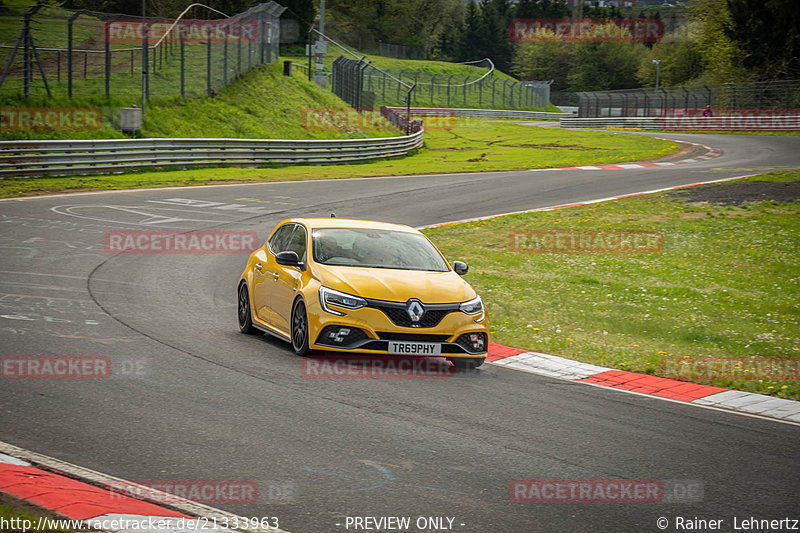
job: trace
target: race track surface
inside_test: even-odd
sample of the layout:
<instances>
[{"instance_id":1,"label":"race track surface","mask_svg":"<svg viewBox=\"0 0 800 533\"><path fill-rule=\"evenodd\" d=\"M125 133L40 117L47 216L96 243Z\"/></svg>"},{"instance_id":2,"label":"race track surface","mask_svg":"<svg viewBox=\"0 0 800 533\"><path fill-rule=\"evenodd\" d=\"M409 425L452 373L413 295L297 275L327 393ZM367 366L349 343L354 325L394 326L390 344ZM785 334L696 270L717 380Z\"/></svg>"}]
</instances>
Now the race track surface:
<instances>
[{"instance_id":1,"label":"race track surface","mask_svg":"<svg viewBox=\"0 0 800 533\"><path fill-rule=\"evenodd\" d=\"M103 248L104 233L115 230L207 228L256 231L262 241L278 221L291 216L329 216L371 218L417 226L599 198L800 166L800 136L668 135L722 149L722 157L688 165L631 170L514 172L342 180L114 192L0 201L0 355L108 355L117 370L109 380L0 380L0 440L129 480L247 480L259 483L259 503L219 507L244 516L276 516L287 531L344 531L344 516L453 516L456 532L600 531L658 531L656 519L676 516L725 519L724 532L733 529L733 518L797 518L800 464L798 426L685 405L485 365L478 371L444 379L304 379L301 362L284 343L268 337L241 335L236 326L235 285L246 261L246 255L110 255ZM615 479L698 480L703 486L702 500L693 503L581 504L525 504L509 500L508 484L516 479Z\"/></svg>"}]
</instances>

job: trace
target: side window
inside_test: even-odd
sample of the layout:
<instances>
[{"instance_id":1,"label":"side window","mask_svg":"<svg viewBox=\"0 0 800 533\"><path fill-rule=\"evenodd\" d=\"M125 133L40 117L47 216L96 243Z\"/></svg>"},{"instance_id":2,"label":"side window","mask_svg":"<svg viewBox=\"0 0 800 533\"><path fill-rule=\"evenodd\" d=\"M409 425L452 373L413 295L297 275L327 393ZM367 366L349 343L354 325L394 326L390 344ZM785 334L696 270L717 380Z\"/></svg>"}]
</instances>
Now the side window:
<instances>
[{"instance_id":1,"label":"side window","mask_svg":"<svg viewBox=\"0 0 800 533\"><path fill-rule=\"evenodd\" d=\"M287 249L286 246L290 238L295 227L295 224L291 224L284 225L277 230L269 241L269 245L270 251L274 254Z\"/></svg>"},{"instance_id":2,"label":"side window","mask_svg":"<svg viewBox=\"0 0 800 533\"><path fill-rule=\"evenodd\" d=\"M298 256L302 262L305 262L306 242L306 232L304 227L300 225L297 225L297 229L292 236L291 239L286 248L287 250L294 251Z\"/></svg>"}]
</instances>

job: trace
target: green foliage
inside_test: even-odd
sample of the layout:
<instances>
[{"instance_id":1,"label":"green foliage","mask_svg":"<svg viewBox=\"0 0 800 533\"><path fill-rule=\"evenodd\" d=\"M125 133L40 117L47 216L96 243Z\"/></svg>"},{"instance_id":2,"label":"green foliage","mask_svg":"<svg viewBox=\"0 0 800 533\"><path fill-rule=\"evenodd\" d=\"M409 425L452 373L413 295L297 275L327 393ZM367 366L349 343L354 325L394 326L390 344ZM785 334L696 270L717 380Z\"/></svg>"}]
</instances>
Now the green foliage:
<instances>
[{"instance_id":1,"label":"green foliage","mask_svg":"<svg viewBox=\"0 0 800 533\"><path fill-rule=\"evenodd\" d=\"M640 43L598 42L582 42L574 44L574 50L572 54L572 68L567 78L571 91L590 91L633 88L637 86L635 76L641 56L645 53L645 46Z\"/></svg>"},{"instance_id":2,"label":"green foliage","mask_svg":"<svg viewBox=\"0 0 800 533\"><path fill-rule=\"evenodd\" d=\"M724 35L736 45L741 55L741 62L744 67L754 72L756 77L763 80L778 79L795 79L800 77L800 13L796 0L726 0L728 10L730 15L723 28Z\"/></svg>"},{"instance_id":3,"label":"green foliage","mask_svg":"<svg viewBox=\"0 0 800 533\"><path fill-rule=\"evenodd\" d=\"M701 25L697 41L697 49L702 57L708 81L715 83L721 83L743 81L752 81L752 76L741 66L741 56L736 44L725 31L733 24L727 4L727 0L695 0L690 7L691 17Z\"/></svg>"},{"instance_id":4,"label":"green foliage","mask_svg":"<svg viewBox=\"0 0 800 533\"><path fill-rule=\"evenodd\" d=\"M551 89L557 91L563 91L568 89L568 77L571 67L571 57L574 46L572 43L544 42L537 43L520 43L516 48L511 68L511 72L520 79L529 80L554 80Z\"/></svg>"},{"instance_id":5,"label":"green foliage","mask_svg":"<svg viewBox=\"0 0 800 533\"><path fill-rule=\"evenodd\" d=\"M656 77L656 66L652 60L660 60L660 85L665 86L683 85L699 78L703 73L703 58L698 48L697 43L688 37L687 27L685 25L681 31L667 34L662 40L646 51L639 64L636 75L637 79L642 86L654 86Z\"/></svg>"}]
</instances>

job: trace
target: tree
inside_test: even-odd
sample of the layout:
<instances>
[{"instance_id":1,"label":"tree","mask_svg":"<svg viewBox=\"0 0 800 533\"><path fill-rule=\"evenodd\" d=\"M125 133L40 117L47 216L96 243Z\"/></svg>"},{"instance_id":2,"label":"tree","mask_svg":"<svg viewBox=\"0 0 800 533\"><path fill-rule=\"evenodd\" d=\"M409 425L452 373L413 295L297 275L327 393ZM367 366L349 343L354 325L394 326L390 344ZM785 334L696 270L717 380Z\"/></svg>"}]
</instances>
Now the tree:
<instances>
[{"instance_id":1,"label":"tree","mask_svg":"<svg viewBox=\"0 0 800 533\"><path fill-rule=\"evenodd\" d=\"M287 8L281 19L292 19L298 22L299 29L299 42L305 42L309 31L314 23L316 16L316 9L313 0L281 0L279 3Z\"/></svg>"},{"instance_id":2,"label":"tree","mask_svg":"<svg viewBox=\"0 0 800 533\"><path fill-rule=\"evenodd\" d=\"M800 13L796 0L726 0L729 16L723 23L723 32L736 46L741 55L741 64L753 72L757 78L765 80L780 78L800 78Z\"/></svg>"},{"instance_id":3,"label":"tree","mask_svg":"<svg viewBox=\"0 0 800 533\"><path fill-rule=\"evenodd\" d=\"M724 30L732 25L732 19L726 0L695 0L689 8L692 19L699 23L699 29L696 37L697 49L701 55L708 81L715 83L750 81L753 77L742 65L741 55L736 44Z\"/></svg>"},{"instance_id":4,"label":"tree","mask_svg":"<svg viewBox=\"0 0 800 533\"><path fill-rule=\"evenodd\" d=\"M569 43L555 42L534 42L530 43L521 43L517 47L512 64L511 72L520 79L544 81L553 80L551 89L555 91L565 91L568 86L568 78L572 63L571 57L573 45Z\"/></svg>"},{"instance_id":5,"label":"tree","mask_svg":"<svg viewBox=\"0 0 800 533\"><path fill-rule=\"evenodd\" d=\"M567 78L570 91L593 91L634 88L638 85L635 76L642 56L645 50L644 44L639 43L617 42L581 42L575 44L571 57L572 68Z\"/></svg>"}]
</instances>

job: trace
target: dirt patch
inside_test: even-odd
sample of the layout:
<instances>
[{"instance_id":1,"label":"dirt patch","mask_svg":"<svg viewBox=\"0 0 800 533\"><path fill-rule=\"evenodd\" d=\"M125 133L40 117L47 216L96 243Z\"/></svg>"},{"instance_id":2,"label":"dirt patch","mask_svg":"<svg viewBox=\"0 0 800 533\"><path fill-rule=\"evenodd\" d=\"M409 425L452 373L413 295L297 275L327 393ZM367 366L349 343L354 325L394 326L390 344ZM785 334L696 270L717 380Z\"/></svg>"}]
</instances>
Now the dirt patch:
<instances>
[{"instance_id":1,"label":"dirt patch","mask_svg":"<svg viewBox=\"0 0 800 533\"><path fill-rule=\"evenodd\" d=\"M483 153L477 158L469 159L466 161L470 162L474 162L487 161L486 157L487 153Z\"/></svg>"},{"instance_id":2,"label":"dirt patch","mask_svg":"<svg viewBox=\"0 0 800 533\"><path fill-rule=\"evenodd\" d=\"M567 149L587 151L591 151L606 150L606 149L588 147L577 145L568 145L553 143L545 143L543 144L498 144L498 146L539 149Z\"/></svg>"},{"instance_id":3,"label":"dirt patch","mask_svg":"<svg viewBox=\"0 0 800 533\"><path fill-rule=\"evenodd\" d=\"M749 181L729 184L717 184L693 187L670 193L670 196L689 202L706 202L724 205L740 205L747 202L772 201L786 203L800 200L800 181L785 182Z\"/></svg>"},{"instance_id":4,"label":"dirt patch","mask_svg":"<svg viewBox=\"0 0 800 533\"><path fill-rule=\"evenodd\" d=\"M452 148L441 148L435 149L429 148L428 151L439 152L460 152L474 150L474 148L454 148L450 147Z\"/></svg>"}]
</instances>

